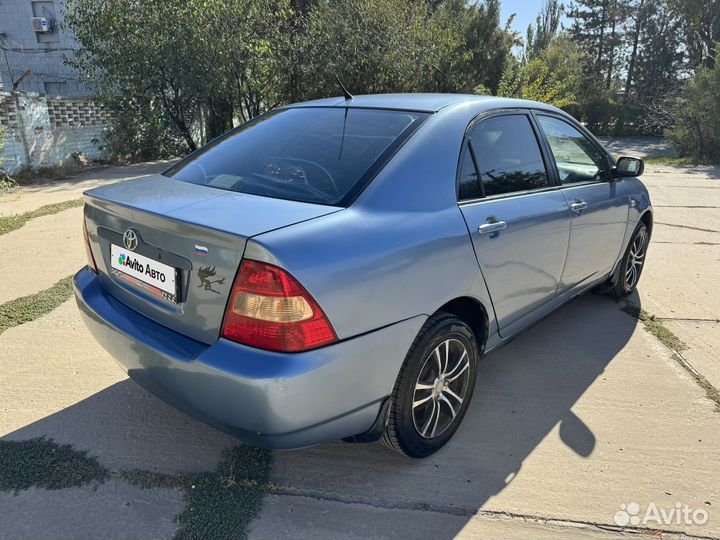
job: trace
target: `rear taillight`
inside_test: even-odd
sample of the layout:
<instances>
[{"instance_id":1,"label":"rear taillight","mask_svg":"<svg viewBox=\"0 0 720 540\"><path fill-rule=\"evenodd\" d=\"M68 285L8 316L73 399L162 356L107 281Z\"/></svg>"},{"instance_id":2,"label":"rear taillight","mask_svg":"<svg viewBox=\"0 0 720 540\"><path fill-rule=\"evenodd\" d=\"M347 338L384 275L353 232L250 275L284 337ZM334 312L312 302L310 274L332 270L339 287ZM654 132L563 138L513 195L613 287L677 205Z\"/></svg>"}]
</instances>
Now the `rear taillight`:
<instances>
[{"instance_id":1,"label":"rear taillight","mask_svg":"<svg viewBox=\"0 0 720 540\"><path fill-rule=\"evenodd\" d=\"M320 347L337 341L337 337L330 323L322 310L312 297L293 276L277 266L255 261L246 260L242 264L234 284L225 316L222 334L224 338L261 349L286 352L300 352Z\"/></svg>"},{"instance_id":2,"label":"rear taillight","mask_svg":"<svg viewBox=\"0 0 720 540\"><path fill-rule=\"evenodd\" d=\"M96 273L98 273L97 266L92 251L88 232L87 227L87 222L84 216L83 219L83 234L86 253L88 267Z\"/></svg>"}]
</instances>

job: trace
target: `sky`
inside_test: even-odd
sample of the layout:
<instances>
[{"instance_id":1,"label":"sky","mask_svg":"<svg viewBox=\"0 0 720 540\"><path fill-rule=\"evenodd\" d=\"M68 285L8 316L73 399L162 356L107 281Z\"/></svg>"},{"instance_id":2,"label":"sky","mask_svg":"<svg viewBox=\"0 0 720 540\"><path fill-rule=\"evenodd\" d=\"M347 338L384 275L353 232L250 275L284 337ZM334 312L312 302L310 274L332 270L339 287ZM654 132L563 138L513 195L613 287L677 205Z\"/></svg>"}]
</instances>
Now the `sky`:
<instances>
[{"instance_id":1,"label":"sky","mask_svg":"<svg viewBox=\"0 0 720 540\"><path fill-rule=\"evenodd\" d=\"M512 25L512 29L519 32L524 38L529 24L534 23L540 9L543 0L501 0L501 25L503 26L512 13L516 13L515 19ZM567 5L569 1L562 2Z\"/></svg>"}]
</instances>

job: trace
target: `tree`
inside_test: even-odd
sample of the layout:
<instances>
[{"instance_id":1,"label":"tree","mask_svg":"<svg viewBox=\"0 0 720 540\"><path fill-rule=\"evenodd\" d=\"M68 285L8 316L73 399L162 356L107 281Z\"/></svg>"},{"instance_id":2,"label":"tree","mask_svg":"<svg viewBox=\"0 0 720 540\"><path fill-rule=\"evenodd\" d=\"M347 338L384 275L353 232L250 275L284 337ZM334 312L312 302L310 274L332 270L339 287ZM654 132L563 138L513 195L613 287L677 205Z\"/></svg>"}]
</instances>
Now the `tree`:
<instances>
[{"instance_id":1,"label":"tree","mask_svg":"<svg viewBox=\"0 0 720 540\"><path fill-rule=\"evenodd\" d=\"M288 0L168 0L161 2L137 2L133 0L69 0L65 8L65 21L82 47L71 62L90 84L117 103L154 104L162 108L162 115L192 151L204 137L197 124L207 117L206 135L211 138L231 127L234 118L248 119L284 100L277 92L285 88L277 79L285 74L277 67L281 56L290 48L288 35L284 30L293 13Z\"/></svg>"},{"instance_id":2,"label":"tree","mask_svg":"<svg viewBox=\"0 0 720 540\"><path fill-rule=\"evenodd\" d=\"M630 118L637 127L648 128L652 131L657 130L656 115L651 115L648 119L648 112L654 110L660 102L677 93L684 71L685 50L681 42L681 21L664 0L638 0L628 5L627 46L630 50L629 60L627 66L622 103L615 129L616 134L624 133L626 120Z\"/></svg>"},{"instance_id":3,"label":"tree","mask_svg":"<svg viewBox=\"0 0 720 540\"><path fill-rule=\"evenodd\" d=\"M673 9L677 14L682 24L685 37L684 42L689 54L689 63L692 68L704 67L713 68L716 64L715 48L720 41L720 0L669 0Z\"/></svg>"},{"instance_id":4,"label":"tree","mask_svg":"<svg viewBox=\"0 0 720 540\"><path fill-rule=\"evenodd\" d=\"M627 10L627 0L575 0L568 10L568 16L574 20L570 30L570 34L573 40L577 42L592 60L586 68L588 74L602 83L606 89L610 89L616 80L618 60L618 53L621 48L624 36L622 24Z\"/></svg>"},{"instance_id":5,"label":"tree","mask_svg":"<svg viewBox=\"0 0 720 540\"><path fill-rule=\"evenodd\" d=\"M579 46L575 43L566 38L556 38L534 59L528 62L516 61L506 71L499 88L498 95L538 101L554 105L561 108L576 107L579 99L583 83L583 67L586 59Z\"/></svg>"},{"instance_id":6,"label":"tree","mask_svg":"<svg viewBox=\"0 0 720 540\"><path fill-rule=\"evenodd\" d=\"M536 19L535 26L529 25L527 30L524 57L526 61L531 61L540 55L550 44L551 40L557 36L561 26L561 17L565 7L557 0L543 0L540 11Z\"/></svg>"},{"instance_id":7,"label":"tree","mask_svg":"<svg viewBox=\"0 0 720 540\"><path fill-rule=\"evenodd\" d=\"M436 91L440 89L443 71L451 54L460 47L460 41L446 20L433 16L426 2L410 2L406 0L334 0L318 7L310 13L308 38L304 48L309 52L304 71L301 95L303 99L336 95L341 91L334 77L338 77L353 94L392 92Z\"/></svg>"},{"instance_id":8,"label":"tree","mask_svg":"<svg viewBox=\"0 0 720 540\"><path fill-rule=\"evenodd\" d=\"M716 54L713 64L714 68L700 66L695 77L687 81L679 97L673 100L672 115L675 121L675 126L666 131L666 135L673 144L681 156L689 156L702 161L720 162L720 101L718 97L720 93L720 70L717 66L720 62L720 49Z\"/></svg>"},{"instance_id":9,"label":"tree","mask_svg":"<svg viewBox=\"0 0 720 540\"><path fill-rule=\"evenodd\" d=\"M436 11L436 17L446 21L445 26L450 26L458 37L458 46L454 51L444 69L439 87L442 91L466 93L471 92L479 86L486 88L492 93L496 93L505 69L509 61L512 48L521 44L520 36L511 30L512 17L501 26L499 0L485 0L478 2L470 2L466 0L445 0Z\"/></svg>"}]
</instances>

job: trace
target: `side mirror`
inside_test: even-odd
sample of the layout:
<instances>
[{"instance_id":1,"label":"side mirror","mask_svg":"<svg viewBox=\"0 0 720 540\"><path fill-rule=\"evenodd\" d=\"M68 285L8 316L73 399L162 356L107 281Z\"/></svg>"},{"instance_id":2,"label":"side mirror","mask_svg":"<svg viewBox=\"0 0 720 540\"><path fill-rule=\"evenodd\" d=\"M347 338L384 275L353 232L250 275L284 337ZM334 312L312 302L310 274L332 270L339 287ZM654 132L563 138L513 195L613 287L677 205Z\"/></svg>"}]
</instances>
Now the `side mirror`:
<instances>
[{"instance_id":1,"label":"side mirror","mask_svg":"<svg viewBox=\"0 0 720 540\"><path fill-rule=\"evenodd\" d=\"M643 174L644 168L644 162L641 158L627 157L623 156L617 160L616 165L613 169L613 176L617 178L626 177L637 177Z\"/></svg>"}]
</instances>

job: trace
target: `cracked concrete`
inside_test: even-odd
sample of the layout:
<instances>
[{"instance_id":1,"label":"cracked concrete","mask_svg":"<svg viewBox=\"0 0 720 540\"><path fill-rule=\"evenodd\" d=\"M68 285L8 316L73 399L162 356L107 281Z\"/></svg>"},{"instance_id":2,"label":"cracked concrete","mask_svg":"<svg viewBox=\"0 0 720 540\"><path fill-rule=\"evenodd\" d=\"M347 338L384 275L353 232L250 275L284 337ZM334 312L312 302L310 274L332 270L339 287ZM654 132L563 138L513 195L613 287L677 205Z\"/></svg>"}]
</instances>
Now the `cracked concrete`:
<instances>
[{"instance_id":1,"label":"cracked concrete","mask_svg":"<svg viewBox=\"0 0 720 540\"><path fill-rule=\"evenodd\" d=\"M3 516L0 525L0 539L20 540L69 539L125 539L132 540L140 538L172 539L177 528L172 517L184 509L183 496L179 490L161 489L142 489L131 486L120 480L112 479L94 488L86 487L49 491L33 488L17 493L0 493L0 507Z\"/></svg>"},{"instance_id":2,"label":"cracked concrete","mask_svg":"<svg viewBox=\"0 0 720 540\"><path fill-rule=\"evenodd\" d=\"M716 290L720 279L720 174L720 166L694 168L692 173L685 167L675 169L686 182L681 186L677 185L678 176L668 173L665 167L649 166L643 180L648 187L656 210L656 225L645 271L639 289L644 309L656 316L689 347L681 354L691 365L705 376L713 386L720 389L720 324L716 323L720 317L720 296Z\"/></svg>"}]
</instances>

